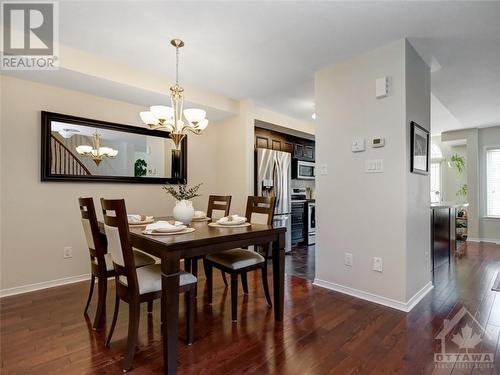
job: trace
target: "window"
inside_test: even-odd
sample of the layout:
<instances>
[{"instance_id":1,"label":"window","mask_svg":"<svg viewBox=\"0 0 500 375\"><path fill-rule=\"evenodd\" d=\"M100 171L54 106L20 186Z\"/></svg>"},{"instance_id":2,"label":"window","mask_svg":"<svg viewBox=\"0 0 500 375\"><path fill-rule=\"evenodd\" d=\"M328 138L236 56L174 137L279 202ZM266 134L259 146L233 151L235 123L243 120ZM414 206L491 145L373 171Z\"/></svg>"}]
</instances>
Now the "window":
<instances>
[{"instance_id":1,"label":"window","mask_svg":"<svg viewBox=\"0 0 500 375\"><path fill-rule=\"evenodd\" d=\"M487 216L500 217L500 147L495 149L488 149L486 153L486 175L487 179L486 183L487 193Z\"/></svg>"},{"instance_id":2,"label":"window","mask_svg":"<svg viewBox=\"0 0 500 375\"><path fill-rule=\"evenodd\" d=\"M430 177L431 187L430 191L431 195L431 203L436 203L440 201L441 183L441 164L438 162L432 162L430 165Z\"/></svg>"}]
</instances>

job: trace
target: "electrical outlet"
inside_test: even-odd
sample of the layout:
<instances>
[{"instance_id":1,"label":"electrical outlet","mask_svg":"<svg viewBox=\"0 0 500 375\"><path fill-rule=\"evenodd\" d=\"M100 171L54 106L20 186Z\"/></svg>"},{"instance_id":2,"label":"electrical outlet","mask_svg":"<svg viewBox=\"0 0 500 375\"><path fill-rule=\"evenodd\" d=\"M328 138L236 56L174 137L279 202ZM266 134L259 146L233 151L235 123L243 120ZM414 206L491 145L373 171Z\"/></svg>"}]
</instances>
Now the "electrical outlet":
<instances>
[{"instance_id":1,"label":"electrical outlet","mask_svg":"<svg viewBox=\"0 0 500 375\"><path fill-rule=\"evenodd\" d=\"M72 258L72 247L64 247L63 252L63 258L68 259L68 258Z\"/></svg>"},{"instance_id":2,"label":"electrical outlet","mask_svg":"<svg viewBox=\"0 0 500 375\"><path fill-rule=\"evenodd\" d=\"M353 265L353 254L351 253L345 253L344 265L348 266L352 267Z\"/></svg>"},{"instance_id":3,"label":"electrical outlet","mask_svg":"<svg viewBox=\"0 0 500 375\"><path fill-rule=\"evenodd\" d=\"M373 263L372 267L373 271L382 272L383 272L383 263L382 258L378 257L373 257Z\"/></svg>"}]
</instances>

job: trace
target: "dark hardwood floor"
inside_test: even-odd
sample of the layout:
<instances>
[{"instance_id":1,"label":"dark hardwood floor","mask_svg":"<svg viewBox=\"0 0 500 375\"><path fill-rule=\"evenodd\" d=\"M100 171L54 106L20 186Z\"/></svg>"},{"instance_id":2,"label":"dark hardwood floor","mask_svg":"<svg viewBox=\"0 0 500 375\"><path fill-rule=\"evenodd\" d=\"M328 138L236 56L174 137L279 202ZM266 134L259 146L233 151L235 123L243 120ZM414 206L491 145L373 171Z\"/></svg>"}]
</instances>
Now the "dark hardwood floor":
<instances>
[{"instance_id":1,"label":"dark hardwood floor","mask_svg":"<svg viewBox=\"0 0 500 375\"><path fill-rule=\"evenodd\" d=\"M187 347L180 336L179 374L381 374L500 374L499 360L495 360L496 368L453 368L435 369L434 354L442 348L434 337L443 327L444 319L451 319L463 306L488 330L488 337L479 344L480 351L496 353L500 359L498 342L500 327L500 294L490 290L500 266L500 245L471 243L467 245L467 253L450 267L443 267L436 273L434 290L428 295L408 314L314 286L311 281L293 276L286 277L285 321L275 326L272 310L267 309L257 271L249 278L250 296L243 297L240 290L238 323L231 323L229 295L217 274L213 306L204 304L204 281L200 280L195 327L195 343ZM124 353L127 324L127 304L122 305L111 348L104 348L105 331L94 332L91 328L91 320L82 316L89 284L85 282L1 299L1 374L122 374L120 364ZM158 302L151 317L143 305L138 348L132 374L160 374L162 367ZM111 314L114 289L111 282L108 298L108 319ZM459 324L452 333L459 333ZM89 313L94 314L95 302Z\"/></svg>"},{"instance_id":2,"label":"dark hardwood floor","mask_svg":"<svg viewBox=\"0 0 500 375\"><path fill-rule=\"evenodd\" d=\"M291 253L286 255L285 260L285 270L288 275L296 276L310 280L314 280L315 272L315 246L300 245L298 246L292 247Z\"/></svg>"}]
</instances>

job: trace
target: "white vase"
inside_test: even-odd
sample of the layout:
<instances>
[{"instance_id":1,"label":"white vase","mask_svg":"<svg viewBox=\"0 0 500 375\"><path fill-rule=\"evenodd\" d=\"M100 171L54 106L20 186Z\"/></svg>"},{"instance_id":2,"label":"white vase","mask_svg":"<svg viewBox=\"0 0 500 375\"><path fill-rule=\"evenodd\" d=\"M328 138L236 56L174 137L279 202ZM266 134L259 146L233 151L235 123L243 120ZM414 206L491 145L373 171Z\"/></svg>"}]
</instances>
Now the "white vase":
<instances>
[{"instance_id":1,"label":"white vase","mask_svg":"<svg viewBox=\"0 0 500 375\"><path fill-rule=\"evenodd\" d=\"M192 202L188 200L179 200L181 201L177 201L175 206L173 210L173 215L175 219L176 220L181 222L185 224L190 224L194 215L194 210Z\"/></svg>"}]
</instances>

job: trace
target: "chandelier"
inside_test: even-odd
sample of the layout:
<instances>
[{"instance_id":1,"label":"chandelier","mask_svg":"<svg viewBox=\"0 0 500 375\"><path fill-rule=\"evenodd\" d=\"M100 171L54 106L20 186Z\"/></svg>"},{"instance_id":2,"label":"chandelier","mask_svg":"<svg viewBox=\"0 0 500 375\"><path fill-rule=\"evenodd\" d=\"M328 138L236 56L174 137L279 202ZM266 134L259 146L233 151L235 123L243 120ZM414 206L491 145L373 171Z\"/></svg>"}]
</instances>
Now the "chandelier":
<instances>
[{"instance_id":1,"label":"chandelier","mask_svg":"<svg viewBox=\"0 0 500 375\"><path fill-rule=\"evenodd\" d=\"M176 84L170 87L170 98L171 106L155 105L150 107L149 111L140 112L140 118L150 129L160 129L169 131L176 148L176 150L180 150L180 145L188 130L198 135L207 127L208 121L205 117L207 112L201 109L191 108L183 110L184 90L179 84L179 48L184 47L184 42L178 39L174 39L169 43L176 48Z\"/></svg>"},{"instance_id":2,"label":"chandelier","mask_svg":"<svg viewBox=\"0 0 500 375\"><path fill-rule=\"evenodd\" d=\"M100 164L104 157L113 158L117 156L118 150L113 149L109 147L100 147L100 136L96 130L93 136L93 146L85 145L76 146L76 150L78 154L91 157L98 167L99 163Z\"/></svg>"}]
</instances>

